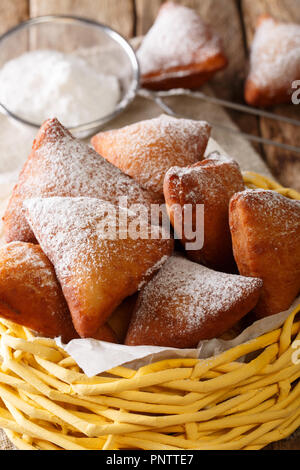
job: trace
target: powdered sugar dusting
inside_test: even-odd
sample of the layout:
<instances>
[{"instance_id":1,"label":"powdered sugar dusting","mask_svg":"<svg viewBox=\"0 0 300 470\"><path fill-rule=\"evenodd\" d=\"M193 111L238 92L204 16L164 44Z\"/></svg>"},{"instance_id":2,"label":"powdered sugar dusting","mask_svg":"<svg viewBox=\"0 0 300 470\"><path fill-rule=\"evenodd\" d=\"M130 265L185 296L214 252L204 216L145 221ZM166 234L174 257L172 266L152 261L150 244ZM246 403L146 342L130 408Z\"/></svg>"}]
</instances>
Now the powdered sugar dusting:
<instances>
[{"instance_id":1,"label":"powdered sugar dusting","mask_svg":"<svg viewBox=\"0 0 300 470\"><path fill-rule=\"evenodd\" d=\"M236 199L245 200L252 209L253 213L256 213L260 225L269 226L269 220L272 220L272 224L273 228L277 226L281 235L283 244L288 242L288 238L284 239L284 233L289 234L300 230L300 201L290 199L276 192L276 191L260 189L248 189L244 191L236 193L232 200Z\"/></svg>"},{"instance_id":2,"label":"powdered sugar dusting","mask_svg":"<svg viewBox=\"0 0 300 470\"><path fill-rule=\"evenodd\" d=\"M210 127L207 122L187 119L177 119L166 115L162 115L158 118L142 121L124 128L97 134L92 142L98 152L104 155L106 159L137 180L145 189L162 194L164 175L170 167L175 165L182 166L192 164L202 159L210 134Z\"/></svg>"},{"instance_id":3,"label":"powdered sugar dusting","mask_svg":"<svg viewBox=\"0 0 300 470\"><path fill-rule=\"evenodd\" d=\"M57 296L58 285L52 266L47 258L39 247L28 244L16 242L13 242L2 247L0 251L0 258L5 260L6 271L11 267L13 268L13 275L14 279L20 278L24 284L24 272L26 272L27 286L34 289L45 287L52 290L51 295Z\"/></svg>"},{"instance_id":4,"label":"powdered sugar dusting","mask_svg":"<svg viewBox=\"0 0 300 470\"><path fill-rule=\"evenodd\" d=\"M214 200L218 207L223 203L227 207L230 199L235 192L242 191L244 188L243 180L238 163L234 160L224 155L214 152L205 159L191 166L183 167L174 166L167 173L168 177L176 176L178 178L172 178L172 184L177 192L178 199L184 203L204 203L209 201L210 205Z\"/></svg>"},{"instance_id":5,"label":"powdered sugar dusting","mask_svg":"<svg viewBox=\"0 0 300 470\"><path fill-rule=\"evenodd\" d=\"M50 337L62 336L65 341L77 336L73 326L69 310L56 276L53 266L42 250L40 246L21 242L14 242L3 246L0 250L0 304L9 307L7 313L5 308L1 312L1 316L36 331L40 335Z\"/></svg>"},{"instance_id":6,"label":"powdered sugar dusting","mask_svg":"<svg viewBox=\"0 0 300 470\"><path fill-rule=\"evenodd\" d=\"M145 37L137 53L137 56L140 63L142 75L145 75L182 66L186 66L196 63L201 63L209 58L214 56L220 52L220 38L215 34L213 34L208 26L204 24L196 12L189 8L169 2L162 7L154 24Z\"/></svg>"},{"instance_id":7,"label":"powdered sugar dusting","mask_svg":"<svg viewBox=\"0 0 300 470\"><path fill-rule=\"evenodd\" d=\"M237 165L238 165L236 161L231 157L230 156L223 153L218 152L220 151L215 151L210 153L209 153L206 158L206 160L209 160L214 162L214 164L233 163L233 162Z\"/></svg>"},{"instance_id":8,"label":"powdered sugar dusting","mask_svg":"<svg viewBox=\"0 0 300 470\"><path fill-rule=\"evenodd\" d=\"M64 128L63 138L61 135L61 128L57 129L53 128L53 139L46 141L36 152L41 165L40 169L45 179L42 183L43 188L48 192L57 195L63 193L73 197L83 194L87 197L98 197L116 204L120 195L127 196L129 203L145 202L146 196L136 183L121 172L116 168L108 163L91 148L81 141L73 138ZM28 185L33 182L27 182Z\"/></svg>"},{"instance_id":9,"label":"powdered sugar dusting","mask_svg":"<svg viewBox=\"0 0 300 470\"><path fill-rule=\"evenodd\" d=\"M23 203L29 214L28 218L34 227L34 233L47 255L55 265L55 268L60 280L64 282L71 274L78 275L78 268L84 274L88 274L92 266L95 268L98 262L96 241L95 234L97 233L99 238L104 238L104 227L98 226L99 217L105 217L107 222L107 226L114 222L113 215L110 210L112 205L103 201L90 198L67 198L53 197L44 199L36 198L27 200ZM105 253L107 258L110 253Z\"/></svg>"},{"instance_id":10,"label":"powdered sugar dusting","mask_svg":"<svg viewBox=\"0 0 300 470\"><path fill-rule=\"evenodd\" d=\"M257 30L252 44L251 55L251 63L250 80L257 84L257 86L264 87L268 87L269 91L284 87L291 89L291 83L295 80L300 78L300 25L292 24L278 23L271 18L267 18L262 21Z\"/></svg>"},{"instance_id":11,"label":"powdered sugar dusting","mask_svg":"<svg viewBox=\"0 0 300 470\"><path fill-rule=\"evenodd\" d=\"M54 197L45 199L37 198L25 201L24 205L28 212L28 219L41 246L54 265L58 278L62 284L72 279L73 287L89 284L93 285L108 282L106 278L108 271L119 278L128 276L132 280L137 276L137 285L155 269L156 264L160 259L160 264L167 259L163 256L172 252L172 244L170 240L130 239L126 228L120 227L118 214L115 207L109 202L91 198L67 198ZM125 209L119 208L118 210L127 214L128 226L136 216ZM147 222L147 229L150 235L151 228ZM124 259L128 271L124 272ZM139 275L133 273L136 266Z\"/></svg>"},{"instance_id":12,"label":"powdered sugar dusting","mask_svg":"<svg viewBox=\"0 0 300 470\"><path fill-rule=\"evenodd\" d=\"M191 333L205 322L208 316L219 316L221 311L225 315L233 306L245 296L262 286L262 280L255 278L250 278L213 271L201 265L192 262L180 256L174 256L169 258L157 275L147 284L140 294L136 315L135 328L138 332L140 328L151 328L151 323L157 312L163 310L164 319L167 327L169 321L171 327L175 315L178 328L182 318L183 334Z\"/></svg>"},{"instance_id":13,"label":"powdered sugar dusting","mask_svg":"<svg viewBox=\"0 0 300 470\"><path fill-rule=\"evenodd\" d=\"M137 291L138 287L149 276L149 271L165 255L170 255L173 248L173 240L133 238L126 228L120 229L120 221L115 206L108 202L90 198L54 198L36 198L24 202L28 215L28 219L36 237L43 250L53 264L71 314L75 328L81 337L92 337L105 322L110 315L123 300ZM121 213L126 212L128 224L135 223L135 215L131 215L126 209L120 208ZM151 235L151 226L147 224L148 231Z\"/></svg>"},{"instance_id":14,"label":"powdered sugar dusting","mask_svg":"<svg viewBox=\"0 0 300 470\"><path fill-rule=\"evenodd\" d=\"M25 199L41 196L67 196L74 197L81 196L94 197L107 200L118 205L120 196L126 196L128 204L143 204L148 206L151 201L150 196L133 180L109 163L86 144L76 139L54 119L45 124L40 132L38 140L35 144L33 152L26 163L10 202L5 218L10 220L14 233L14 237L7 237L11 240L15 239L27 241L29 227L26 221L22 204Z\"/></svg>"},{"instance_id":15,"label":"powdered sugar dusting","mask_svg":"<svg viewBox=\"0 0 300 470\"><path fill-rule=\"evenodd\" d=\"M29 262L36 268L46 268L49 266L49 262L39 249L38 250L34 249L29 249L33 246L29 244L25 244L18 242L13 242L6 245L4 249L9 249L9 251L14 253L14 257L16 258L16 252L18 252L18 258L17 262L21 264L25 264Z\"/></svg>"},{"instance_id":16,"label":"powdered sugar dusting","mask_svg":"<svg viewBox=\"0 0 300 470\"><path fill-rule=\"evenodd\" d=\"M48 259L39 246L17 242L13 242L4 246L0 249L0 263L4 270L1 277L1 287L2 294L6 299L6 289L18 282L24 291L25 295L31 295L35 293L37 300L41 299L48 315L53 316L54 325L57 321L61 322L61 334L69 328L72 330L71 321L66 303L57 280L53 267ZM45 312L39 312L39 314L45 314Z\"/></svg>"},{"instance_id":17,"label":"powdered sugar dusting","mask_svg":"<svg viewBox=\"0 0 300 470\"><path fill-rule=\"evenodd\" d=\"M157 263L148 269L146 273L145 274L145 278L147 279L149 278L162 267L169 257L168 255L164 255ZM145 285L147 281L145 280L143 280L139 285L137 290L141 290L144 285Z\"/></svg>"}]
</instances>

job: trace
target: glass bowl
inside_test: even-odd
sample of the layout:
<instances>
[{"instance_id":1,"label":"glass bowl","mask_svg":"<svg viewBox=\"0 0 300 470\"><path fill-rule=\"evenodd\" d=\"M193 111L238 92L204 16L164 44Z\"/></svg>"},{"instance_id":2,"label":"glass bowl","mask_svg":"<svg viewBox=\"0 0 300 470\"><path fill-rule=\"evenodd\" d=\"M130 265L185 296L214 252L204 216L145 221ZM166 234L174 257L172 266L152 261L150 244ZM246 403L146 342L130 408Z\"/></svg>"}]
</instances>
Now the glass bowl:
<instances>
[{"instance_id":1,"label":"glass bowl","mask_svg":"<svg viewBox=\"0 0 300 470\"><path fill-rule=\"evenodd\" d=\"M69 127L70 132L79 137L87 137L95 133L106 123L113 119L128 107L135 97L139 86L139 66L134 51L128 42L118 33L109 27L94 21L83 18L72 16L52 15L34 18L22 23L10 30L0 37L0 68L8 61L17 57L26 52L35 50L48 49L70 54L75 53L83 57L99 72L114 75L118 78L120 86L120 99L113 112L98 119L88 122L84 122L74 127ZM20 123L37 128L41 126L42 122L33 122L22 114L22 116L16 114L9 109L9 105L0 102L0 110Z\"/></svg>"}]
</instances>

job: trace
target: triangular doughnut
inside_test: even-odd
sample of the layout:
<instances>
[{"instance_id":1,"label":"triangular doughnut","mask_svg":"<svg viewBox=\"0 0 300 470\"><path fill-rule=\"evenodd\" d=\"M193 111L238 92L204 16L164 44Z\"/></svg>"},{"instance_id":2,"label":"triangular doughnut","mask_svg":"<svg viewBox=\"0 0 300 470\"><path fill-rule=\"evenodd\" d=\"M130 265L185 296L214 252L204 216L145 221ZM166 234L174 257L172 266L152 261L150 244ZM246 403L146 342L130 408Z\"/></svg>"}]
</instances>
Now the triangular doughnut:
<instances>
[{"instance_id":1,"label":"triangular doughnut","mask_svg":"<svg viewBox=\"0 0 300 470\"><path fill-rule=\"evenodd\" d=\"M179 119L164 115L160 117L139 122L122 128L100 133L93 137L92 144L97 152L111 163L136 180L143 188L156 194L158 199L163 197L163 182L165 174L171 166L184 166L195 163L203 158L210 134L210 126L206 122L187 119Z\"/></svg>"},{"instance_id":2,"label":"triangular doughnut","mask_svg":"<svg viewBox=\"0 0 300 470\"><path fill-rule=\"evenodd\" d=\"M227 65L227 60L224 53L221 39L210 27L205 24L194 10L171 2L166 2L160 9L154 24L145 36L140 47L136 53L140 64L142 85L147 88L158 89L166 89L179 87L190 88L195 88L199 87L216 73Z\"/></svg>"},{"instance_id":3,"label":"triangular doughnut","mask_svg":"<svg viewBox=\"0 0 300 470\"><path fill-rule=\"evenodd\" d=\"M54 338L60 336L66 342L78 336L73 326L69 310L58 282L52 265L39 246L20 242L14 242L0 248L0 316L31 329L40 335ZM109 325L105 325L96 333L95 338L107 341L118 342Z\"/></svg>"},{"instance_id":4,"label":"triangular doughnut","mask_svg":"<svg viewBox=\"0 0 300 470\"><path fill-rule=\"evenodd\" d=\"M167 172L164 182L164 192L167 208L171 222L177 234L182 234L181 241L187 251L187 255L193 262L198 262L216 270L231 272L236 270L233 255L231 237L229 226L228 214L229 202L234 193L244 190L243 178L237 162L216 152L209 155L207 159L190 166L182 168L174 167ZM202 249L187 249L188 244L195 243L197 236L199 240L202 234L203 245ZM185 233L184 224L188 224L196 235L193 240ZM197 205L203 205L203 219L197 218ZM188 213L187 207L191 207Z\"/></svg>"},{"instance_id":5,"label":"triangular doughnut","mask_svg":"<svg viewBox=\"0 0 300 470\"><path fill-rule=\"evenodd\" d=\"M245 98L248 103L253 106L270 106L286 102L291 104L293 89L293 82L300 79L300 24L295 24L278 22L268 15L263 15L259 19L253 42L251 47L250 62L250 71L245 86Z\"/></svg>"},{"instance_id":6,"label":"triangular doughnut","mask_svg":"<svg viewBox=\"0 0 300 470\"><path fill-rule=\"evenodd\" d=\"M153 345L184 348L196 347L200 340L217 337L228 330L254 307L258 299L262 284L262 280L217 272L190 261L180 256L171 256L155 276L143 289L140 293L128 331L125 343L129 345Z\"/></svg>"},{"instance_id":7,"label":"triangular doughnut","mask_svg":"<svg viewBox=\"0 0 300 470\"><path fill-rule=\"evenodd\" d=\"M147 216L143 218L143 229L140 236L133 231L137 220L136 214L101 200L90 198L64 198L54 197L43 199L39 198L28 200L24 204L27 209L27 218L41 247L53 264L71 313L74 325L80 337L92 336L107 319L124 298L135 293L173 251L173 239L161 239L162 231L158 226L154 227L149 225ZM150 238L153 229L158 239ZM119 216L127 218L127 224L123 223Z\"/></svg>"},{"instance_id":8,"label":"triangular doughnut","mask_svg":"<svg viewBox=\"0 0 300 470\"><path fill-rule=\"evenodd\" d=\"M236 194L232 199L230 205L230 225L235 259L241 274L247 276L260 277L264 283L260 299L255 309L257 317L265 317L288 309L300 291L300 201L291 200L273 191L259 190L249 190Z\"/></svg>"},{"instance_id":9,"label":"triangular doughnut","mask_svg":"<svg viewBox=\"0 0 300 470\"><path fill-rule=\"evenodd\" d=\"M24 216L23 200L35 197L65 196L69 197L86 196L107 200L113 203L118 203L119 196L127 196L129 205L134 203L151 204L151 197L133 180L102 158L86 144L76 139L55 119L50 119L43 124L33 145L32 153L25 164L13 193L4 217L4 225L6 242L15 241L35 242L34 236Z\"/></svg>"}]
</instances>

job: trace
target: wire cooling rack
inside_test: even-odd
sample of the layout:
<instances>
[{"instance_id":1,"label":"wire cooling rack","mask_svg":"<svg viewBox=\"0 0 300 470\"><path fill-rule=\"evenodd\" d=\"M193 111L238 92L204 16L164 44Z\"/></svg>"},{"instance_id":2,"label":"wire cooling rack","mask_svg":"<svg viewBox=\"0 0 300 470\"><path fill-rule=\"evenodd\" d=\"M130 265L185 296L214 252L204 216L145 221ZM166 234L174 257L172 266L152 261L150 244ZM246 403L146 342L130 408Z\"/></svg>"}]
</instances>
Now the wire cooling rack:
<instances>
[{"instance_id":1,"label":"wire cooling rack","mask_svg":"<svg viewBox=\"0 0 300 470\"><path fill-rule=\"evenodd\" d=\"M153 101L167 114L176 117L182 117L172 109L172 107L164 101L166 98L178 96L186 96L204 101L215 105L224 107L233 110L258 117L266 118L283 123L292 125L296 127L300 127L300 120L295 119L245 105L236 103L208 95L200 91L193 91L186 89L173 89L165 91L153 91L142 88L138 90L138 95L145 98ZM269 145L277 147L281 149L297 153L300 153L300 147L276 141L240 131L219 123L209 122L212 126L222 129L227 132L240 135L250 141L259 143L265 145Z\"/></svg>"}]
</instances>

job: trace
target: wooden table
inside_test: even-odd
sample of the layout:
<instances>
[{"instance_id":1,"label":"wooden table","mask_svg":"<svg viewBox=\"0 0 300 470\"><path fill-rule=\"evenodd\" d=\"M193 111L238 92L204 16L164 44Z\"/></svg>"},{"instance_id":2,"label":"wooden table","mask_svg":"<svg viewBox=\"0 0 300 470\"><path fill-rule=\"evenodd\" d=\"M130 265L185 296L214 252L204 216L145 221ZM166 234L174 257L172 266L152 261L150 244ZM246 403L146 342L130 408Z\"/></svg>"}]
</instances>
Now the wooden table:
<instances>
[{"instance_id":1,"label":"wooden table","mask_svg":"<svg viewBox=\"0 0 300 470\"><path fill-rule=\"evenodd\" d=\"M257 17L263 13L269 13L280 20L296 22L300 23L300 15L299 0L177 0L177 2L195 8L205 20L214 26L224 39L225 47L231 64L226 71L218 75L212 82L217 96L243 103L243 85L247 69L247 59ZM17 23L32 17L48 14L69 14L86 16L108 24L128 38L146 33L152 23L163 0L0 0L0 34ZM267 162L274 175L284 185L300 190L300 154L285 151L272 146L256 145L256 147ZM243 131L291 144L300 147L300 134L294 126L232 112L232 117L239 125ZM288 105L274 108L274 112L299 119L300 106Z\"/></svg>"},{"instance_id":2,"label":"wooden table","mask_svg":"<svg viewBox=\"0 0 300 470\"><path fill-rule=\"evenodd\" d=\"M198 11L204 20L213 25L223 38L230 64L228 68L220 74L211 82L217 96L243 103L243 85L247 71L248 52L253 36L257 17L263 13L269 13L279 20L300 22L299 0L181 0L176 2L193 8ZM32 17L49 14L66 14L79 15L91 18L107 24L114 28L127 38L145 34L154 21L158 10L164 0L0 0L0 34L22 21ZM300 154L284 151L272 146L255 145L273 172L273 173L282 184L293 187L300 190ZM232 112L231 116L243 131L247 132L300 147L300 134L293 126ZM268 446L269 449L300 449L300 439L299 435L293 439ZM299 119L300 106L290 105L273 108L274 112Z\"/></svg>"}]
</instances>

